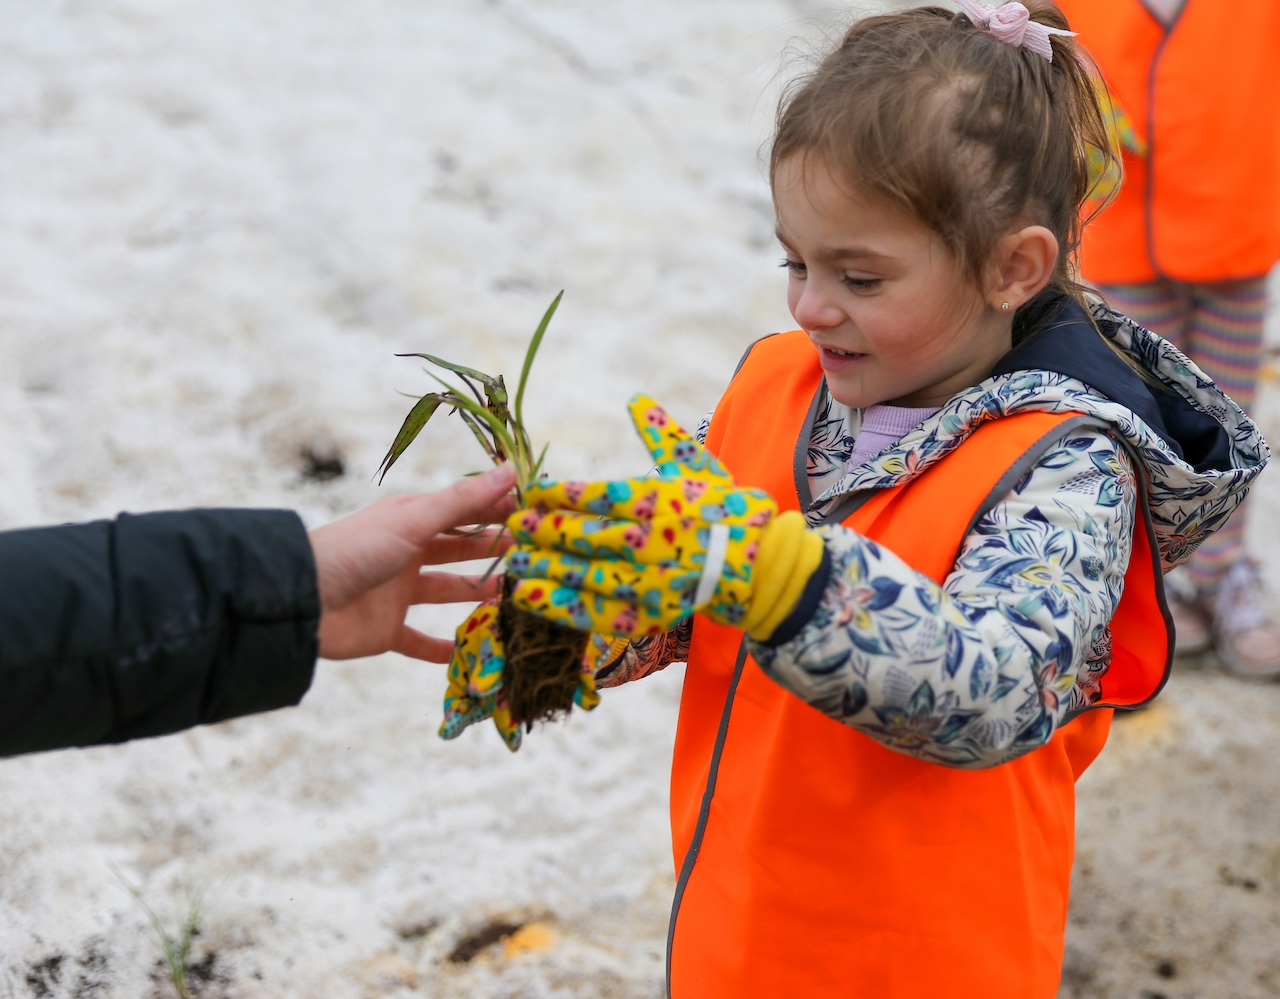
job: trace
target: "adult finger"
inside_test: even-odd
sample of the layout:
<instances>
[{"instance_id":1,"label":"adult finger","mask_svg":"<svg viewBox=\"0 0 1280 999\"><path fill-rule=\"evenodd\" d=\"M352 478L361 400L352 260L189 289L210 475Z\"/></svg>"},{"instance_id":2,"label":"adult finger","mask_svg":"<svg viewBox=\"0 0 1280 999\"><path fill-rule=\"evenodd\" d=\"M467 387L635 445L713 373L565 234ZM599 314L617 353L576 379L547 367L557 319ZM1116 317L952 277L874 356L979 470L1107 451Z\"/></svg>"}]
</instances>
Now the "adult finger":
<instances>
[{"instance_id":1,"label":"adult finger","mask_svg":"<svg viewBox=\"0 0 1280 999\"><path fill-rule=\"evenodd\" d=\"M401 507L398 512L416 544L421 548L444 530L476 522L481 514L490 515L514 486L516 472L510 464L506 463L480 475L460 480L437 492L422 495Z\"/></svg>"},{"instance_id":2,"label":"adult finger","mask_svg":"<svg viewBox=\"0 0 1280 999\"><path fill-rule=\"evenodd\" d=\"M475 516L474 523L483 525L492 524L501 524L518 506L515 494L506 494L491 505L478 511Z\"/></svg>"},{"instance_id":3,"label":"adult finger","mask_svg":"<svg viewBox=\"0 0 1280 999\"><path fill-rule=\"evenodd\" d=\"M408 657L424 661L443 664L449 662L455 644L452 640L436 638L406 625L402 629L396 643L392 646L392 650Z\"/></svg>"},{"instance_id":4,"label":"adult finger","mask_svg":"<svg viewBox=\"0 0 1280 999\"><path fill-rule=\"evenodd\" d=\"M425 565L494 558L502 555L510 548L513 541L509 532L502 529L483 529L473 533L436 535L423 546L420 563Z\"/></svg>"},{"instance_id":5,"label":"adult finger","mask_svg":"<svg viewBox=\"0 0 1280 999\"><path fill-rule=\"evenodd\" d=\"M426 571L419 574L411 598L413 604L436 603L451 603L481 601L500 595L503 577L501 573L495 573L487 578L481 575L467 575L445 572Z\"/></svg>"}]
</instances>

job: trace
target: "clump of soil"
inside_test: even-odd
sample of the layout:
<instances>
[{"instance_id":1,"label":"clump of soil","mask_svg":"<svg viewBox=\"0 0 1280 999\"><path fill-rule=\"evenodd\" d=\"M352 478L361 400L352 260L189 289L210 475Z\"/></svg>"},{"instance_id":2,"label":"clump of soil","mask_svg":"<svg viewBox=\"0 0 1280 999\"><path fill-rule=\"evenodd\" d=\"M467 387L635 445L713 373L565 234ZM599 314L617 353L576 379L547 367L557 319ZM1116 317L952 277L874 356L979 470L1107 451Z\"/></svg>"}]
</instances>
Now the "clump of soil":
<instances>
[{"instance_id":1,"label":"clump of soil","mask_svg":"<svg viewBox=\"0 0 1280 999\"><path fill-rule=\"evenodd\" d=\"M589 639L587 634L547 620L517 608L509 599L516 580L508 575L504 583L503 599L499 606L499 626L505 650L505 661L502 683L513 719L527 725L537 721L552 721L570 713L580 681L581 662Z\"/></svg>"},{"instance_id":2,"label":"clump of soil","mask_svg":"<svg viewBox=\"0 0 1280 999\"><path fill-rule=\"evenodd\" d=\"M468 963L490 946L506 939L519 930L524 924L505 920L494 920L461 939L450 952L447 958L451 963Z\"/></svg>"}]
</instances>

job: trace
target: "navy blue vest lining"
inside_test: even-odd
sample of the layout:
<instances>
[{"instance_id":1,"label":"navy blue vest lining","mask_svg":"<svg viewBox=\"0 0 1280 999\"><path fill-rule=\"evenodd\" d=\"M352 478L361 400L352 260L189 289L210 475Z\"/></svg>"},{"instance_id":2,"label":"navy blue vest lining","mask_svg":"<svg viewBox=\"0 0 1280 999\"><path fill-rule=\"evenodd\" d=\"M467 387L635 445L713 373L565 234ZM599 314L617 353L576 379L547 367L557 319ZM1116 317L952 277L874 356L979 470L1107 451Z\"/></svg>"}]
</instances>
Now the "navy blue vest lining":
<instances>
[{"instance_id":1,"label":"navy blue vest lining","mask_svg":"<svg viewBox=\"0 0 1280 999\"><path fill-rule=\"evenodd\" d=\"M1106 344L1082 307L1067 295L1046 290L1021 309L1017 318L1019 343L996 364L992 376L1023 370L1048 370L1072 377L1088 385L1095 392L1130 409L1154 430L1174 453L1200 472L1230 470L1230 441L1224 428L1212 417L1195 408L1171 390L1163 391L1148 384ZM1109 321L1101 318L1098 325L1105 327Z\"/></svg>"}]
</instances>

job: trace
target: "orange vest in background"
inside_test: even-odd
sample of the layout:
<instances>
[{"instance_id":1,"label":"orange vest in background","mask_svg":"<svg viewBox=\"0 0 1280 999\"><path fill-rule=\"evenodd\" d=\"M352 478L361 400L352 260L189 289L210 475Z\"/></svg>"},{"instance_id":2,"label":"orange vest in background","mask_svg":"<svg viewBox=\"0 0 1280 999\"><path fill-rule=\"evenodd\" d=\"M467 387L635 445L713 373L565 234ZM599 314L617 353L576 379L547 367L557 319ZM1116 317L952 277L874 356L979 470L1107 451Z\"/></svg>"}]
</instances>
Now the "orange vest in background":
<instances>
[{"instance_id":1,"label":"orange vest in background","mask_svg":"<svg viewBox=\"0 0 1280 999\"><path fill-rule=\"evenodd\" d=\"M668 956L670 993L676 999L772 997L1052 999L1060 976L1074 840L1074 781L1100 751L1110 728L1111 710L1088 711L1058 730L1046 746L987 771L954 770L899 754L815 710L766 677L742 649L742 632L696 617L674 749L671 803L677 886ZM1027 413L987 423L955 451L908 484L876 493L844 521L940 583L950 572L976 512L1009 490L1005 473L1034 459L1081 419L1077 414ZM766 488L785 511L800 505L792 468L805 475L806 417L823 377L815 353L802 331L757 342L714 413L707 442L741 484ZM1139 524L1120 608L1112 624L1116 656L1103 684L1106 705L1133 705L1154 696L1166 674L1170 648L1149 524ZM920 740L930 735L922 716Z\"/></svg>"},{"instance_id":2,"label":"orange vest in background","mask_svg":"<svg viewBox=\"0 0 1280 999\"><path fill-rule=\"evenodd\" d=\"M1139 0L1056 0L1149 149L1146 156L1123 155L1124 179L1115 200L1084 230L1080 270L1089 281L1105 284L1140 283L1162 277L1189 283L1212 283L1265 275L1280 256L1280 14L1278 0L1188 0L1171 28L1164 27Z\"/></svg>"}]
</instances>

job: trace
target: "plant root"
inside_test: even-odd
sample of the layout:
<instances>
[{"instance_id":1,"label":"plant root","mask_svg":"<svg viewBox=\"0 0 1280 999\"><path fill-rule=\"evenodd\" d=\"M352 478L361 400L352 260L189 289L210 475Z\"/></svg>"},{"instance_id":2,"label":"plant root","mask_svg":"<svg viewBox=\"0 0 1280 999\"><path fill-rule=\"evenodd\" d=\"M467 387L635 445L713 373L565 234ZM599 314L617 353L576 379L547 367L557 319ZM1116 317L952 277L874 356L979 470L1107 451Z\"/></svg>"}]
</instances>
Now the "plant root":
<instances>
[{"instance_id":1,"label":"plant root","mask_svg":"<svg viewBox=\"0 0 1280 999\"><path fill-rule=\"evenodd\" d=\"M579 684L581 664L589 636L585 633L549 621L516 607L509 599L515 580L508 575L504 582L504 595L499 607L499 626L505 650L505 661L502 683L513 720L527 725L537 721L552 721L570 713Z\"/></svg>"}]
</instances>

